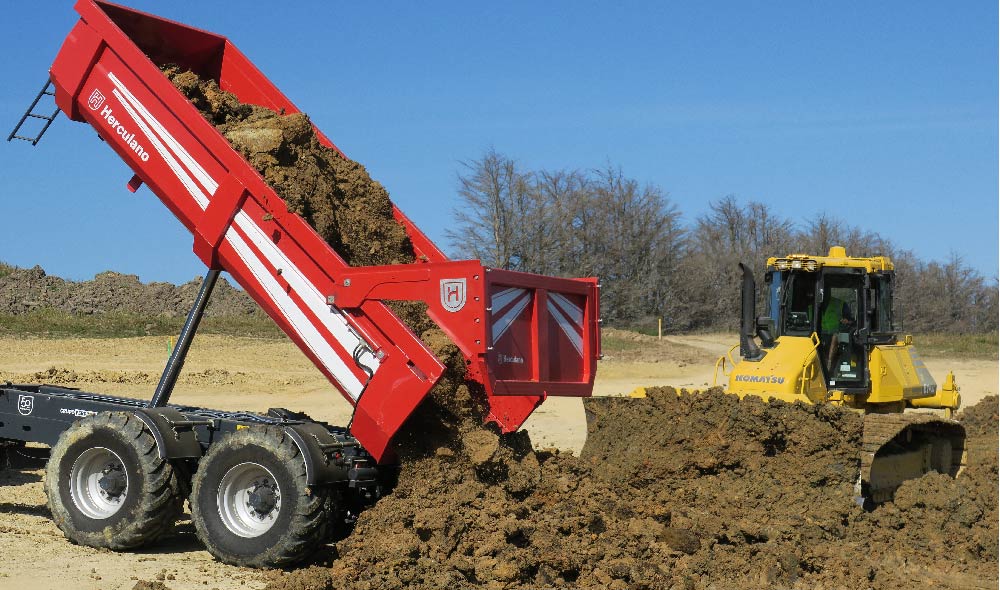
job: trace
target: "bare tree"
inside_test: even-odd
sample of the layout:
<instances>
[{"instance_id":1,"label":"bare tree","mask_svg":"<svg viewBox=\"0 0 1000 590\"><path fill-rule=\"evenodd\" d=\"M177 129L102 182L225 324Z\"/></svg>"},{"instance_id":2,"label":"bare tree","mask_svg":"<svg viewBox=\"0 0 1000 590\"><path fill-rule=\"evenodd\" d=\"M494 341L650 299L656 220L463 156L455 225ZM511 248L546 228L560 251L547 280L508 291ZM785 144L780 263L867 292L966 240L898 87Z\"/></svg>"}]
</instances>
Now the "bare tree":
<instances>
[{"instance_id":1,"label":"bare tree","mask_svg":"<svg viewBox=\"0 0 1000 590\"><path fill-rule=\"evenodd\" d=\"M461 163L467 173L458 175L460 205L454 209L455 226L445 232L453 248L460 256L480 259L487 265L507 269L517 265L517 244L520 230L518 217L522 215L528 199L528 178L519 170L515 161L490 148L480 159Z\"/></svg>"},{"instance_id":2,"label":"bare tree","mask_svg":"<svg viewBox=\"0 0 1000 590\"><path fill-rule=\"evenodd\" d=\"M525 258L525 269L540 273L569 276L579 269L579 261L583 253L587 251L587 233L581 230L586 224L590 201L588 192L590 181L583 173L573 170L542 171L533 174L533 195L537 202L533 218L528 221L528 233L531 237L531 247L524 250L531 252Z\"/></svg>"},{"instance_id":3,"label":"bare tree","mask_svg":"<svg viewBox=\"0 0 1000 590\"><path fill-rule=\"evenodd\" d=\"M792 222L774 213L768 205L754 201L741 205L734 195L709 204L709 212L696 220L692 235L689 253L684 265L688 279L685 295L692 301L690 328L713 329L735 329L739 320L740 277L737 264L746 263L759 277L767 257L786 254L796 239ZM761 288L758 293L758 307L763 310L764 294Z\"/></svg>"},{"instance_id":4,"label":"bare tree","mask_svg":"<svg viewBox=\"0 0 1000 590\"><path fill-rule=\"evenodd\" d=\"M582 269L602 278L605 314L608 321L621 323L664 314L673 290L674 272L683 244L684 233L680 225L680 212L670 203L661 189L653 185L640 186L636 180L625 177L621 169L610 165L593 172L587 209L591 222L582 232L588 240L588 246L581 259Z\"/></svg>"}]
</instances>

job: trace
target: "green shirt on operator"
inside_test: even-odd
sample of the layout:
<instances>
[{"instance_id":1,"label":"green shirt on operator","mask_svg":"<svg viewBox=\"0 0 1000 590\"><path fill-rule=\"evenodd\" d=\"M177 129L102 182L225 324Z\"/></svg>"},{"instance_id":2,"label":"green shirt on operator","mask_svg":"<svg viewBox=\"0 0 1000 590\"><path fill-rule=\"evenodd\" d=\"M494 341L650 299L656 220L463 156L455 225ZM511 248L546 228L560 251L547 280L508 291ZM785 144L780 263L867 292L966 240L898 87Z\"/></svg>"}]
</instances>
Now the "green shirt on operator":
<instances>
[{"instance_id":1,"label":"green shirt on operator","mask_svg":"<svg viewBox=\"0 0 1000 590\"><path fill-rule=\"evenodd\" d=\"M842 322L845 318L849 319L849 308L846 302L836 297L832 297L822 314L820 323L822 333L833 333L840 332Z\"/></svg>"}]
</instances>

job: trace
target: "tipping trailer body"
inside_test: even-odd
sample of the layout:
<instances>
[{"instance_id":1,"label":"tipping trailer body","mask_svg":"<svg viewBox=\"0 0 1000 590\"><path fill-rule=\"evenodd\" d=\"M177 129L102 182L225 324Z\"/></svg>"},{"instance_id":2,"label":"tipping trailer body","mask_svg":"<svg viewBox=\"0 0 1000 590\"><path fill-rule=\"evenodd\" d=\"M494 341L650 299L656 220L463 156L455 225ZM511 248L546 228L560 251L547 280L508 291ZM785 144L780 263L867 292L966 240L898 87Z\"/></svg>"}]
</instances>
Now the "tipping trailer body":
<instances>
[{"instance_id":1,"label":"tipping trailer body","mask_svg":"<svg viewBox=\"0 0 1000 590\"><path fill-rule=\"evenodd\" d=\"M300 112L227 38L107 2L80 0L75 6L81 18L66 39L50 70L57 106L72 120L88 123L136 174L127 185L133 192L144 182L194 236L194 251L208 267L228 271L356 409L350 431L379 462L390 459L389 440L443 374L444 366L424 344L382 301L395 299L425 301L429 315L460 348L467 362L467 378L482 384L490 408L487 418L506 432L515 431L548 395L590 396L600 347L597 279L563 279L488 268L478 261L451 261L394 205L393 214L409 235L418 263L377 267L350 267L302 218L291 212L258 173L168 80L159 68L171 63L213 80L243 101L288 114ZM317 128L318 139L330 149L339 149Z\"/></svg>"}]
</instances>

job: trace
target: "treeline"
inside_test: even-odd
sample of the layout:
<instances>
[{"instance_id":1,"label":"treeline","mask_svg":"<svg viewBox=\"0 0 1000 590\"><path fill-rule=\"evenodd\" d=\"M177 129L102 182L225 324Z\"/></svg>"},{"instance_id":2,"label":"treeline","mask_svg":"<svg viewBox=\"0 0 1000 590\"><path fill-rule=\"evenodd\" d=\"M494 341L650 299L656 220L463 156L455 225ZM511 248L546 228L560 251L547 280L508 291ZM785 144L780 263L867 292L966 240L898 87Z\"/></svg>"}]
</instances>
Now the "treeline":
<instances>
[{"instance_id":1,"label":"treeline","mask_svg":"<svg viewBox=\"0 0 1000 590\"><path fill-rule=\"evenodd\" d=\"M876 233L825 214L802 224L784 216L766 204L727 196L709 204L709 212L687 221L661 188L626 177L620 168L610 165L594 170L527 170L509 157L490 149L481 158L464 163L458 178L459 204L454 211L454 226L446 233L456 256L478 258L495 267L561 276L599 276L602 281L602 312L606 325L650 329L662 317L667 331L734 330L738 327L739 293L738 262L750 263L759 280L767 257L796 252L824 254L834 245L844 246L851 256L891 256L897 270L896 322L906 332L989 332L997 330L998 279L983 277L954 253L944 262L925 261Z\"/></svg>"}]
</instances>

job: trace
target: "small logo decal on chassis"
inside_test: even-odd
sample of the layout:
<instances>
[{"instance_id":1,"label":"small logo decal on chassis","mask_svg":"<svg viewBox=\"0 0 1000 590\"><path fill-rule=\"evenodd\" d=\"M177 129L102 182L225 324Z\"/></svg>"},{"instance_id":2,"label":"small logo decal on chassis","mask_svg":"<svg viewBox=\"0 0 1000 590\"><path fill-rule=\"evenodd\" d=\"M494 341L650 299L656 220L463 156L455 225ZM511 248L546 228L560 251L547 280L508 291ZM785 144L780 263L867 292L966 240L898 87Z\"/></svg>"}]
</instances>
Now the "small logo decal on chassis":
<instances>
[{"instance_id":1,"label":"small logo decal on chassis","mask_svg":"<svg viewBox=\"0 0 1000 590\"><path fill-rule=\"evenodd\" d=\"M82 418L97 414L97 412L88 410L78 409L64 408L60 408L59 413L61 414L65 414L74 416L78 418Z\"/></svg>"},{"instance_id":2,"label":"small logo decal on chassis","mask_svg":"<svg viewBox=\"0 0 1000 590\"><path fill-rule=\"evenodd\" d=\"M19 395L18 402L18 410L20 414L26 416L31 414L33 410L34 397L30 395L25 395L21 394L23 395Z\"/></svg>"},{"instance_id":3,"label":"small logo decal on chassis","mask_svg":"<svg viewBox=\"0 0 1000 590\"><path fill-rule=\"evenodd\" d=\"M88 104L91 109L96 111L100 109L103 104L105 100L105 96L98 89L94 89L88 100Z\"/></svg>"},{"instance_id":4,"label":"small logo decal on chassis","mask_svg":"<svg viewBox=\"0 0 1000 590\"><path fill-rule=\"evenodd\" d=\"M451 312L458 312L463 308L466 302L466 278L459 278L457 279L441 279L440 283L441 295L441 303L445 310Z\"/></svg>"}]
</instances>

